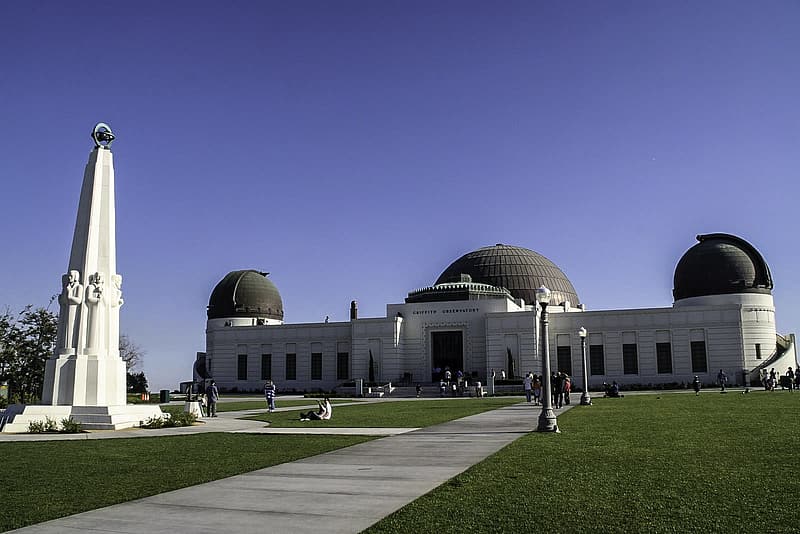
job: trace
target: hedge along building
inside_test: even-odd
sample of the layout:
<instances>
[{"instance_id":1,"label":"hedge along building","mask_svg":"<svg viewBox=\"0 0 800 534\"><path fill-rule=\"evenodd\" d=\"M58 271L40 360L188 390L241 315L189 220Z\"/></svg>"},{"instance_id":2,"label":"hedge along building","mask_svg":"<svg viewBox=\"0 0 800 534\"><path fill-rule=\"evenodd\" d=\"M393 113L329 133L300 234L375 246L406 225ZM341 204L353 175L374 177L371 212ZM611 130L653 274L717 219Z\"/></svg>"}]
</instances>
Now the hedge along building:
<instances>
[{"instance_id":1,"label":"hedge along building","mask_svg":"<svg viewBox=\"0 0 800 534\"><path fill-rule=\"evenodd\" d=\"M475 250L454 261L431 286L411 292L402 304L388 304L386 318L358 318L355 300L351 305L351 319L346 322L285 324L281 295L265 273L253 270L231 271L216 285L209 300L206 350L195 363L195 379L214 378L222 389L259 390L267 378L276 382L280 390L328 390L354 378L368 379L371 366L377 382L408 380L425 383L435 378L434 368L461 370L483 382L492 371L518 375L541 370L540 306L534 304L536 287L547 286L551 292L549 340L551 368L565 371L582 383L582 351L578 329L585 326L590 386L616 380L625 386L690 382L696 374L704 383L714 382L720 368L738 385L773 367L780 372L796 365L795 337L776 334L772 279L768 266L757 250L743 239L727 234L698 235L698 243L685 252L674 272L673 307L661 308L586 311L569 279L556 264L530 249L500 244Z\"/></svg>"}]
</instances>

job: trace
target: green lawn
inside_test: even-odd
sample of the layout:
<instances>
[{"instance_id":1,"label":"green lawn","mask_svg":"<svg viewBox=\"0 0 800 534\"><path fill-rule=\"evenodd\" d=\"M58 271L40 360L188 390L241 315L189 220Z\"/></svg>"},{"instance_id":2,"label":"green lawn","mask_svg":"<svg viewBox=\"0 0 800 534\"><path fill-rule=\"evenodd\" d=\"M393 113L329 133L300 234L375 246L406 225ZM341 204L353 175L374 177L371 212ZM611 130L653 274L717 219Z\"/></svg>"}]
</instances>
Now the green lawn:
<instances>
[{"instance_id":1,"label":"green lawn","mask_svg":"<svg viewBox=\"0 0 800 534\"><path fill-rule=\"evenodd\" d=\"M707 391L699 396L675 394L628 396L623 399L595 399L593 407L576 407L558 418L562 434L529 434L375 525L368 532L601 532L797 532L800 519L798 466L800 462L800 432L796 431L800 394L755 392L748 395Z\"/></svg>"},{"instance_id":2,"label":"green lawn","mask_svg":"<svg viewBox=\"0 0 800 534\"><path fill-rule=\"evenodd\" d=\"M237 401L225 402L227 401L218 402L217 407L218 412L238 411L247 410L266 409L267 405L265 400L251 400L247 401ZM318 399L289 399L283 400L277 397L276 402L276 407L281 408L299 406L312 406L316 407ZM357 399L349 399L345 400L330 400L333 405L345 402L357 402Z\"/></svg>"},{"instance_id":3,"label":"green lawn","mask_svg":"<svg viewBox=\"0 0 800 534\"><path fill-rule=\"evenodd\" d=\"M562 434L529 434L372 527L369 532L524 532L529 531L622 532L796 532L800 518L800 480L796 475L800 459L800 432L796 432L800 394L755 392L749 395L705 391L698 398L691 394L630 395L623 399L596 399L593 407L576 406L558 419ZM369 439L349 436L203 434L190 436L129 439L0 443L2 508L0 531L289 461ZM421 426L520 401L502 398L380 403L338 407L331 422L309 422L304 425L380 426ZM290 412L264 416L292 416Z\"/></svg>"},{"instance_id":4,"label":"green lawn","mask_svg":"<svg viewBox=\"0 0 800 534\"><path fill-rule=\"evenodd\" d=\"M408 428L425 427L494 409L518 403L523 399L516 397L495 397L497 398L474 399L465 398L436 400L419 400L379 402L364 402L357 405L334 407L332 419L327 421L313 421L303 422L299 421L299 415L303 410L259 414L245 417L246 419L269 422L271 427L395 427Z\"/></svg>"},{"instance_id":5,"label":"green lawn","mask_svg":"<svg viewBox=\"0 0 800 534\"><path fill-rule=\"evenodd\" d=\"M20 442L0 442L2 465L0 472L0 532L72 514L283 463L363 442L373 438L357 436L262 435L210 433L187 436L66 441Z\"/></svg>"}]
</instances>

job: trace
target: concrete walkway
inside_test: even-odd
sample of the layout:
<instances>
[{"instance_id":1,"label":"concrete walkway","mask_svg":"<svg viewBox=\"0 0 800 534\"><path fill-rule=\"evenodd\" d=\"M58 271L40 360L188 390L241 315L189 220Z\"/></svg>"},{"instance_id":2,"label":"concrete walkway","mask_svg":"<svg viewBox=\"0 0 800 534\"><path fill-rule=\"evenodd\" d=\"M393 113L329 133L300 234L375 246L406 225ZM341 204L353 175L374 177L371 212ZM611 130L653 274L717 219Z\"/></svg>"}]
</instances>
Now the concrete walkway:
<instances>
[{"instance_id":1,"label":"concrete walkway","mask_svg":"<svg viewBox=\"0 0 800 534\"><path fill-rule=\"evenodd\" d=\"M295 434L335 434L358 435L376 435L385 436L412 431L417 428L342 428L336 427L292 428L270 428L265 422L237 419L251 414L266 413L267 408L238 411L220 412L217 418L200 418L201 424L185 427L176 427L157 429L146 429L134 428L112 431L95 430L81 433L69 434L46 433L36 434L22 434L0 433L0 442L13 441L46 441L129 438L172 436L214 432ZM277 412L316 409L318 405L314 402L304 406L293 406L278 408ZM359 403L337 402L333 408ZM392 399L391 401L406 400L410 399ZM173 404L182 406L183 402Z\"/></svg>"},{"instance_id":2,"label":"concrete walkway","mask_svg":"<svg viewBox=\"0 0 800 534\"><path fill-rule=\"evenodd\" d=\"M395 435L312 457L39 524L14 531L44 534L89 532L96 533L190 533L195 534L227 532L247 533L278 532L305 533L357 533L445 482L535 428L541 408L522 403L418 430L403 429ZM223 425L235 426L244 423L228 417L218 417L204 431L219 431ZM349 433L364 434L364 429L347 429ZM226 431L251 431L244 427Z\"/></svg>"}]
</instances>

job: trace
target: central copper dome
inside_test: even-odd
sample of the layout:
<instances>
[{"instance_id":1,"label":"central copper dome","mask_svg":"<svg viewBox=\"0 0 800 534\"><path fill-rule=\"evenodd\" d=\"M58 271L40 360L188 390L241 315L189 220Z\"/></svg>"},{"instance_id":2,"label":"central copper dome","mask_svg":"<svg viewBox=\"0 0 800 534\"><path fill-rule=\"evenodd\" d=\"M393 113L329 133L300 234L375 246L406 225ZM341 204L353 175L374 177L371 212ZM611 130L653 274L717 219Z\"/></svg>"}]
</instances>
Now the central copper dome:
<instances>
[{"instance_id":1,"label":"central copper dome","mask_svg":"<svg viewBox=\"0 0 800 534\"><path fill-rule=\"evenodd\" d=\"M505 288L516 298L520 298L529 304L535 302L535 290L543 285L552 291L551 304L561 304L568 300L572 306L577 306L580 302L574 287L559 267L541 254L525 248L501 244L497 244L467 253L452 263L437 279L436 284L459 282L462 274L469 274L474 282Z\"/></svg>"}]
</instances>

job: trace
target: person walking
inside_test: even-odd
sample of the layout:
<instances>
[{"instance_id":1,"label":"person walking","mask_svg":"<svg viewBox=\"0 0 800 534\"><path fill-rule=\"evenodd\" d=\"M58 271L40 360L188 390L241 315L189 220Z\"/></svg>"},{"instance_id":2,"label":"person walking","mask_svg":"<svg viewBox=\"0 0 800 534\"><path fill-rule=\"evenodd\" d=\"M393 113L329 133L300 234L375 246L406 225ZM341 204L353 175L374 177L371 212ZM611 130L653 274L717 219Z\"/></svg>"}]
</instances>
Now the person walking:
<instances>
[{"instance_id":1,"label":"person walking","mask_svg":"<svg viewBox=\"0 0 800 534\"><path fill-rule=\"evenodd\" d=\"M534 379L532 387L534 402L535 405L540 405L541 397L541 393L542 385L540 379L534 374Z\"/></svg>"},{"instance_id":2,"label":"person walking","mask_svg":"<svg viewBox=\"0 0 800 534\"><path fill-rule=\"evenodd\" d=\"M693 381L692 384L694 390L696 394L696 396L699 396L699 393L701 388L701 384L698 376L695 376Z\"/></svg>"},{"instance_id":3,"label":"person walking","mask_svg":"<svg viewBox=\"0 0 800 534\"><path fill-rule=\"evenodd\" d=\"M728 379L726 373L724 373L723 369L720 369L717 375L717 379L719 384L721 388L721 393L725 393L726 391L726 383Z\"/></svg>"},{"instance_id":4,"label":"person walking","mask_svg":"<svg viewBox=\"0 0 800 534\"><path fill-rule=\"evenodd\" d=\"M553 387L554 400L553 405L558 408L562 408L564 398L563 394L564 388L564 379L563 374L560 372L554 375L552 389Z\"/></svg>"},{"instance_id":5,"label":"person walking","mask_svg":"<svg viewBox=\"0 0 800 534\"><path fill-rule=\"evenodd\" d=\"M275 404L276 390L275 384L269 379L265 384L264 392L266 401L268 406L268 410L270 413L274 412L276 408Z\"/></svg>"},{"instance_id":6,"label":"person walking","mask_svg":"<svg viewBox=\"0 0 800 534\"><path fill-rule=\"evenodd\" d=\"M524 378L523 383L527 402L530 403L532 400L532 375L529 371Z\"/></svg>"},{"instance_id":7,"label":"person walking","mask_svg":"<svg viewBox=\"0 0 800 534\"><path fill-rule=\"evenodd\" d=\"M216 408L219 397L219 392L214 380L212 380L206 389L206 396L208 407L208 417L217 417Z\"/></svg>"}]
</instances>

